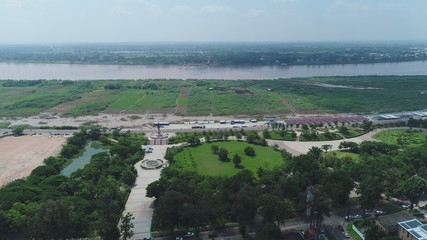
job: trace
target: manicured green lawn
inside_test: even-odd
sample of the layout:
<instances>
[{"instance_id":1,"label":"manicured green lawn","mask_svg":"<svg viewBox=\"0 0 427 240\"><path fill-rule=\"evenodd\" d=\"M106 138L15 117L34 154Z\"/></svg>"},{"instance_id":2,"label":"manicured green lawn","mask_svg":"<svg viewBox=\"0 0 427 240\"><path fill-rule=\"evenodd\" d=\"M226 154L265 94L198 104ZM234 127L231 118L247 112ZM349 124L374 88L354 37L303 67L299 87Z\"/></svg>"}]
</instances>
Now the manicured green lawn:
<instances>
[{"instance_id":1,"label":"manicured green lawn","mask_svg":"<svg viewBox=\"0 0 427 240\"><path fill-rule=\"evenodd\" d=\"M264 147L237 141L228 141L226 142L221 142L207 143L197 147L190 147L186 148L175 156L175 166L184 170L191 171L197 171L200 175L219 176L231 176L236 174L243 169L247 169L255 173L258 168L268 169L272 169L275 167L283 165L284 161L279 151L276 151L269 147ZM211 150L211 145L217 145L218 147L227 149L229 161L224 162L218 159L218 156L213 154ZM232 161L234 154L238 154L242 157L241 168L236 168ZM248 145L254 148L256 155L257 156L251 157L244 155L244 150Z\"/></svg>"},{"instance_id":2,"label":"manicured green lawn","mask_svg":"<svg viewBox=\"0 0 427 240\"><path fill-rule=\"evenodd\" d=\"M291 134L291 131L286 132L276 131L270 131L270 139L277 140L294 141L297 139L295 138L293 138Z\"/></svg>"},{"instance_id":3,"label":"manicured green lawn","mask_svg":"<svg viewBox=\"0 0 427 240\"><path fill-rule=\"evenodd\" d=\"M337 158L342 159L343 157L347 157L348 156L352 158L354 162L358 162L360 161L360 157L359 154L347 152L339 151L335 151L336 155Z\"/></svg>"},{"instance_id":4,"label":"manicured green lawn","mask_svg":"<svg viewBox=\"0 0 427 240\"><path fill-rule=\"evenodd\" d=\"M380 132L374 135L373 138L385 143L391 144L395 144L412 147L417 146L418 146L423 143L424 140L427 135L427 132L424 130L418 131L420 130L399 129L395 129L393 130L388 130Z\"/></svg>"},{"instance_id":5,"label":"manicured green lawn","mask_svg":"<svg viewBox=\"0 0 427 240\"><path fill-rule=\"evenodd\" d=\"M348 127L348 133L345 134L341 133L342 134L347 138L353 138L364 134L367 133L366 131L360 128L358 128Z\"/></svg>"}]
</instances>

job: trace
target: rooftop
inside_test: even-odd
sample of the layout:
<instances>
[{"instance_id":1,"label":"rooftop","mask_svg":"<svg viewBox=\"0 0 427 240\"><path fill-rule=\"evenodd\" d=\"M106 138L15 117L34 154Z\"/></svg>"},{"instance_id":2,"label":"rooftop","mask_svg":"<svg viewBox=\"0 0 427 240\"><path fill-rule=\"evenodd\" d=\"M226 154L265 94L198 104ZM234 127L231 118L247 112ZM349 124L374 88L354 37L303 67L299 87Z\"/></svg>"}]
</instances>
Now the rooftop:
<instances>
[{"instance_id":1,"label":"rooftop","mask_svg":"<svg viewBox=\"0 0 427 240\"><path fill-rule=\"evenodd\" d=\"M378 215L377 222L385 228L394 227L392 226L397 226L397 223L403 222L408 220L413 219L413 216L407 212L406 211L402 211L397 213L379 216Z\"/></svg>"},{"instance_id":2,"label":"rooftop","mask_svg":"<svg viewBox=\"0 0 427 240\"><path fill-rule=\"evenodd\" d=\"M418 240L427 240L427 226L425 223L424 225L419 221L415 219L397 223L400 225L400 226L410 233Z\"/></svg>"}]
</instances>

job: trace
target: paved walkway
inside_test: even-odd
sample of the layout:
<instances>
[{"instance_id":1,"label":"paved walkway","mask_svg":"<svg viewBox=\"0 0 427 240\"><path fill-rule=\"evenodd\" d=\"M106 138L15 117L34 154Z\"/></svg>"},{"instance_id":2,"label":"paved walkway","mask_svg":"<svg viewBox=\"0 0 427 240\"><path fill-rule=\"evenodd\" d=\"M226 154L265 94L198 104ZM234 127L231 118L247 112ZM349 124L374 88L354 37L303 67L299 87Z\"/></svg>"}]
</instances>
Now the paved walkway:
<instances>
[{"instance_id":1,"label":"paved walkway","mask_svg":"<svg viewBox=\"0 0 427 240\"><path fill-rule=\"evenodd\" d=\"M146 187L151 183L159 179L160 179L160 175L161 169L147 170L143 169L140 167L142 160L134 165L137 170L138 174L135 184L130 194L125 207L124 214L128 212L132 213L135 218L132 222L134 225L133 232L134 230L134 235L131 239L142 239L146 237L151 237L150 230L151 228L152 216L154 208L153 204L155 199L146 197ZM145 159L161 159L165 162L164 157L168 145L154 145L150 147L154 148L153 149L152 153L146 153Z\"/></svg>"},{"instance_id":2,"label":"paved walkway","mask_svg":"<svg viewBox=\"0 0 427 240\"><path fill-rule=\"evenodd\" d=\"M307 153L311 147L319 147L319 148L323 145L332 145L332 150L337 150L340 143L344 141L353 142L360 144L363 141L377 141L371 137L381 131L388 130L390 129L376 129L366 134L362 135L358 137L338 140L330 141L303 142L299 141L293 141L271 140L267 140L269 146L278 145L280 149L285 149L293 155L299 155Z\"/></svg>"}]
</instances>

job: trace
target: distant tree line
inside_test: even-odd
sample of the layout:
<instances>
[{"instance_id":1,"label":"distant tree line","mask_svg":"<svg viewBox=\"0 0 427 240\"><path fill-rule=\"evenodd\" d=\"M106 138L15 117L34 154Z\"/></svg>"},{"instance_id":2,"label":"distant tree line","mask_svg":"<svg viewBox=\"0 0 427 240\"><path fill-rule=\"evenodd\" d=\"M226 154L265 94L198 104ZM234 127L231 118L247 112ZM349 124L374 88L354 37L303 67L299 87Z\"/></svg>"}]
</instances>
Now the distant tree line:
<instances>
[{"instance_id":1,"label":"distant tree line","mask_svg":"<svg viewBox=\"0 0 427 240\"><path fill-rule=\"evenodd\" d=\"M91 46L87 45L57 46L53 49L47 46L34 45L16 46L0 46L0 61L7 62L26 62L59 63L100 64L159 65L220 65L224 66L231 65L296 65L343 64L389 62L417 61L426 60L427 56L424 50L426 44L420 44L416 48L412 45L392 44L331 44L326 43L320 44L267 44L255 43L253 44L189 44L167 45L117 45Z\"/></svg>"}]
</instances>

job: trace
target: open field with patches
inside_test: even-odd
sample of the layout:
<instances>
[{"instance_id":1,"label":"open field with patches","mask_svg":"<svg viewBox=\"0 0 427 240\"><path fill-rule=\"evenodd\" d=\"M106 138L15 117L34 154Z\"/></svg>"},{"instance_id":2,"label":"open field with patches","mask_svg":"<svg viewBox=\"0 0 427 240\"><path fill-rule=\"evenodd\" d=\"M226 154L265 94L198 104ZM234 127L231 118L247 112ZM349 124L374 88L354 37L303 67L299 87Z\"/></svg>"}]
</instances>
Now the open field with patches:
<instances>
[{"instance_id":1,"label":"open field with patches","mask_svg":"<svg viewBox=\"0 0 427 240\"><path fill-rule=\"evenodd\" d=\"M43 164L43 160L48 157L57 155L65 142L65 138L60 136L49 136L45 135L41 136L37 135L36 136L6 137L0 139L0 187L14 180L28 176L33 169Z\"/></svg>"},{"instance_id":2,"label":"open field with patches","mask_svg":"<svg viewBox=\"0 0 427 240\"><path fill-rule=\"evenodd\" d=\"M197 147L188 147L174 157L176 166L186 171L197 171L200 175L219 176L231 176L236 174L241 170L245 169L256 172L258 168L268 169L272 169L275 167L283 165L284 161L280 153L269 147L266 147L249 144L245 142L233 141L229 141L225 142L221 142L207 143ZM223 161L219 160L217 155L213 154L211 150L211 145L216 145L220 148L225 148L228 152L229 161ZM232 161L234 154L238 154L242 157L241 168L236 168ZM256 156L252 157L245 155L244 150L248 145L255 150Z\"/></svg>"},{"instance_id":3,"label":"open field with patches","mask_svg":"<svg viewBox=\"0 0 427 240\"><path fill-rule=\"evenodd\" d=\"M364 76L362 77L328 77L264 80L240 80L236 81L220 80L144 80L138 81L128 80L82 81L42 81L38 80L20 81L0 81L0 117L31 116L42 112L46 112L72 116L91 115L102 113L133 113L138 114L151 113L172 114L184 116L206 116L210 115L219 116L285 116L315 114L393 112L427 109L427 94L419 89L427 89L427 76Z\"/></svg>"}]
</instances>

